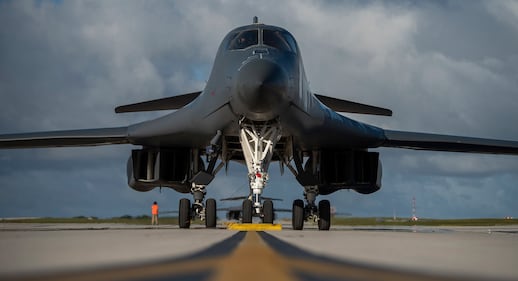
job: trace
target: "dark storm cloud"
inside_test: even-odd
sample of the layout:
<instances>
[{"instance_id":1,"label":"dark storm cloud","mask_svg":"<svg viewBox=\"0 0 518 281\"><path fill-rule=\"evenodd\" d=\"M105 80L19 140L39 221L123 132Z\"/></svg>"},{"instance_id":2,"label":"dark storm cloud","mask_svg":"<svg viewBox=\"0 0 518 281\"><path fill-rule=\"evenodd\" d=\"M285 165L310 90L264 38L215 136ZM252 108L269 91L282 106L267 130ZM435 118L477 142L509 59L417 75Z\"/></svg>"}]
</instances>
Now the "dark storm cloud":
<instances>
[{"instance_id":1,"label":"dark storm cloud","mask_svg":"<svg viewBox=\"0 0 518 281\"><path fill-rule=\"evenodd\" d=\"M200 1L0 1L0 133L121 126L147 119L162 113L115 115L112 109L118 105L163 97L202 89L207 79L220 39L233 27L250 23L252 16L257 15L261 22L285 27L295 35L301 48L308 77L314 92L391 108L395 117L350 116L385 128L517 140L518 134L514 120L518 119L518 5L511 1L288 1L281 3L272 1L212 1L208 3ZM156 199L167 202L166 209L174 209L181 195L169 190L138 193L125 186L125 165L131 146L120 147L0 151L0 216L33 215L93 215L104 216L146 213L149 203ZM329 198L338 209L358 215L390 215L394 212L409 215L411 197L415 195L422 215L443 217L517 215L518 161L515 157L454 154L381 149L384 168L384 188L378 193L366 197L352 192L339 192ZM232 165L228 177L222 172L209 188L209 195L217 198L246 192L246 170L238 165ZM286 207L303 193L291 175L280 176L276 165L272 165L269 186L264 193L285 198Z\"/></svg>"}]
</instances>

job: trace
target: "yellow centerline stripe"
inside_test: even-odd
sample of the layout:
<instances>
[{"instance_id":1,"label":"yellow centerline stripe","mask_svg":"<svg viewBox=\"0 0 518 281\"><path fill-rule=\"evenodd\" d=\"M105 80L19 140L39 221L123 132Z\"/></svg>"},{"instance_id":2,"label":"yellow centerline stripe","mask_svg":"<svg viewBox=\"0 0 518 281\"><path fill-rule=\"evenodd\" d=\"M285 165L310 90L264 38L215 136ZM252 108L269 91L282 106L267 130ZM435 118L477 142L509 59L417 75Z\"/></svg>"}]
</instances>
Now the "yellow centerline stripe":
<instances>
[{"instance_id":1,"label":"yellow centerline stripe","mask_svg":"<svg viewBox=\"0 0 518 281\"><path fill-rule=\"evenodd\" d=\"M290 273L286 259L271 249L260 237L256 231L249 231L242 242L230 256L223 258L214 275L210 280L217 281L240 280L258 280L262 281L267 280L271 281L276 280L284 281L293 280L297 280Z\"/></svg>"},{"instance_id":2,"label":"yellow centerline stripe","mask_svg":"<svg viewBox=\"0 0 518 281\"><path fill-rule=\"evenodd\" d=\"M228 230L247 231L274 231L278 230L278 231L282 230L282 225L280 224L252 223L245 223L247 224L239 223L227 223L226 225Z\"/></svg>"}]
</instances>

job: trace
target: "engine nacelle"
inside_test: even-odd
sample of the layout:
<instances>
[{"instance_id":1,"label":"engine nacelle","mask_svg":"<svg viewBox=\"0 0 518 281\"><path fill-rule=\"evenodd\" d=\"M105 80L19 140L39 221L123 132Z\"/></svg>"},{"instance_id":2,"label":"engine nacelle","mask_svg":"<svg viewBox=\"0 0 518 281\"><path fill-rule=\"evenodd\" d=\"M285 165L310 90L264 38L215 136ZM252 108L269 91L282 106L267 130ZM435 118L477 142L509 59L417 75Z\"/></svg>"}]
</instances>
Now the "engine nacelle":
<instances>
[{"instance_id":1,"label":"engine nacelle","mask_svg":"<svg viewBox=\"0 0 518 281\"><path fill-rule=\"evenodd\" d=\"M377 191L381 188L382 166L379 157L379 153L360 150L329 150L320 152L320 170L318 174L319 188L319 193L325 195L341 189L352 189L363 194L369 194Z\"/></svg>"},{"instance_id":2,"label":"engine nacelle","mask_svg":"<svg viewBox=\"0 0 518 281\"><path fill-rule=\"evenodd\" d=\"M200 157L194 153L193 149L187 148L161 149L147 148L142 149L133 150L127 164L128 185L132 188L138 191L149 191L157 187L170 187L181 193L186 193L190 192L191 186L190 180L196 172L204 170L204 164Z\"/></svg>"}]
</instances>

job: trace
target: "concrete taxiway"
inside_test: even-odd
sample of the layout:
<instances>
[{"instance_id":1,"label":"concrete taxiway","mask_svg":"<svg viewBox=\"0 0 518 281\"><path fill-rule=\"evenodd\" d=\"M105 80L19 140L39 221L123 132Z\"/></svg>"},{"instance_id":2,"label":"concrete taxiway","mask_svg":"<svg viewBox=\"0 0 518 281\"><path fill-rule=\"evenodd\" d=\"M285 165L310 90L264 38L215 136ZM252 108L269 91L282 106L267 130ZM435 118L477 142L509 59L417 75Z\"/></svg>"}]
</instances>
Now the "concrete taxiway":
<instances>
[{"instance_id":1,"label":"concrete taxiway","mask_svg":"<svg viewBox=\"0 0 518 281\"><path fill-rule=\"evenodd\" d=\"M518 226L498 227L391 227L387 228L369 227L337 227L328 232L321 232L310 226L305 231L294 231L285 226L282 231L254 231L246 232L225 230L224 225L217 229L206 229L199 225L187 230L168 225L156 227L109 224L7 224L0 224L0 279L51 280L131 280L266 280L375 280L518 280Z\"/></svg>"}]
</instances>

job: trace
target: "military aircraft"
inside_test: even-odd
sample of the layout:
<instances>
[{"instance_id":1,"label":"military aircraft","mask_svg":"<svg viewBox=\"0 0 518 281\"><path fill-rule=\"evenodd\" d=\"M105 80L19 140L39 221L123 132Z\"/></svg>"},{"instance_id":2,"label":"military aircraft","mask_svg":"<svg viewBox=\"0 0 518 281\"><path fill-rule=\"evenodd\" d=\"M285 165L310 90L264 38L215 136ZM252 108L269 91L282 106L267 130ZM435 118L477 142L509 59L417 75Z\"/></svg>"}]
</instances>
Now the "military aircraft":
<instances>
[{"instance_id":1,"label":"military aircraft","mask_svg":"<svg viewBox=\"0 0 518 281\"><path fill-rule=\"evenodd\" d=\"M124 127L0 135L0 148L72 147L117 144L132 144L140 147L133 150L127 163L128 186L138 191L148 191L158 187L170 187L178 192L193 195L193 204L187 197L179 201L179 228L189 228L192 217L204 219L207 227L216 227L216 200L205 198L207 188L218 172L232 161L246 164L251 197L242 202L242 223L251 223L254 216L261 217L264 223L273 223L274 213L273 202L260 197L268 181L268 169L272 161L278 161L282 172L286 166L294 175L302 188L305 201L298 199L292 204L292 225L295 230L303 229L304 221L316 220L320 230L330 230L331 209L329 200L316 201L317 196L330 194L343 189L351 189L366 195L381 189L382 168L379 153L369 150L380 147L390 147L425 150L518 155L518 142L388 130L353 120L338 113L339 112L392 116L392 110L316 94L311 91L305 73L300 50L293 36L284 28L259 23L255 17L252 24L236 28L226 35L219 46L210 76L203 91L121 106L115 109L116 113L164 110L176 110L160 118Z\"/></svg>"}]
</instances>

